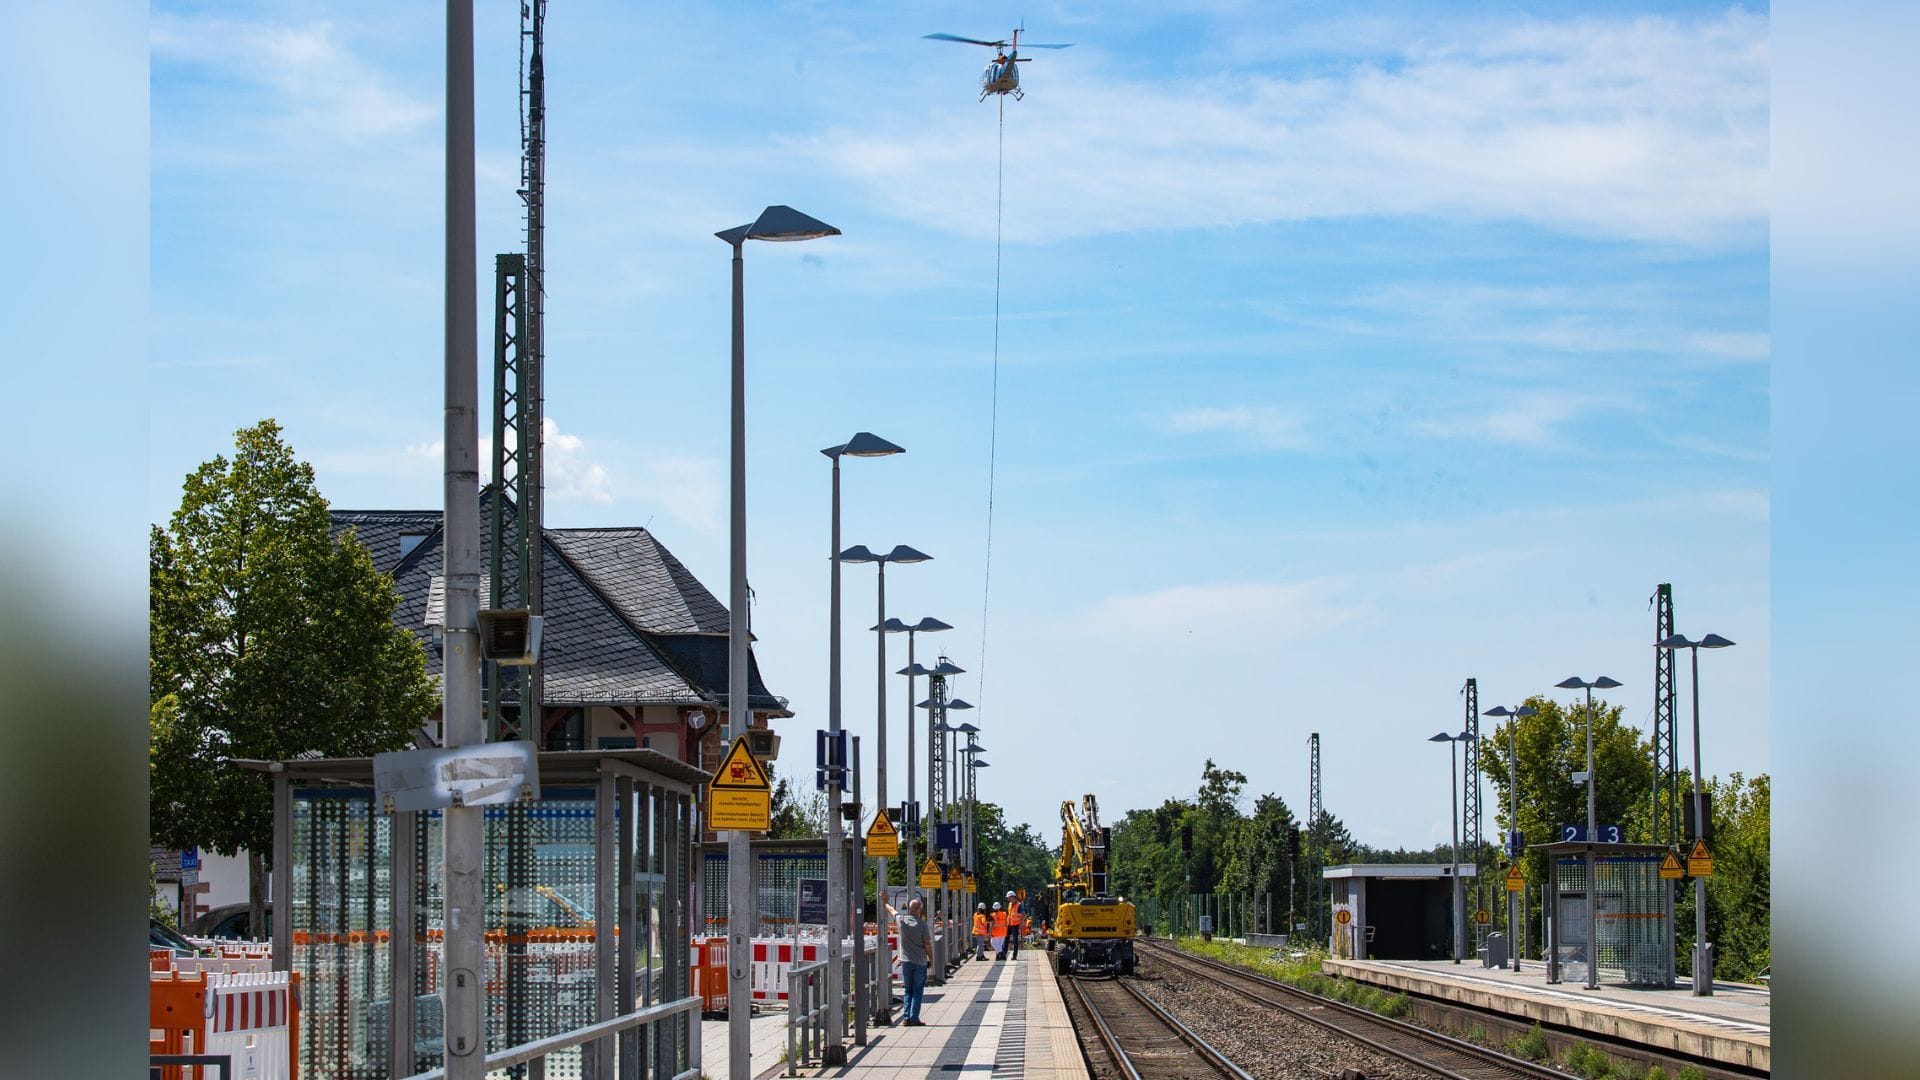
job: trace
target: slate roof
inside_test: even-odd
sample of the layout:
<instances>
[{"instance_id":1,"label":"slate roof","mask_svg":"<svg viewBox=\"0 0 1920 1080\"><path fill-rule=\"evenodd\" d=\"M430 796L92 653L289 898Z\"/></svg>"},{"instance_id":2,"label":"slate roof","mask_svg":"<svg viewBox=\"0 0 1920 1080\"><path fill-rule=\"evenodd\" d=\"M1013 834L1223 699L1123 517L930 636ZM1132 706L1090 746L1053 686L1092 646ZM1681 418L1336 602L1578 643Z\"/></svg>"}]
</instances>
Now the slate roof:
<instances>
[{"instance_id":1,"label":"slate roof","mask_svg":"<svg viewBox=\"0 0 1920 1080\"><path fill-rule=\"evenodd\" d=\"M641 528L546 529L543 544L544 631L542 664L547 705L719 705L726 700L727 609L648 531ZM376 567L393 576L401 600L394 621L419 636L428 651L430 673L437 677L442 667L428 623L435 621L443 554L439 511L335 511L335 532L351 527L371 551ZM785 702L766 688L750 656L749 684L753 708L789 717ZM426 539L403 557L399 552L401 536L426 534ZM481 558L485 567L488 544L483 531ZM486 520L489 494L483 494L482 521Z\"/></svg>"}]
</instances>

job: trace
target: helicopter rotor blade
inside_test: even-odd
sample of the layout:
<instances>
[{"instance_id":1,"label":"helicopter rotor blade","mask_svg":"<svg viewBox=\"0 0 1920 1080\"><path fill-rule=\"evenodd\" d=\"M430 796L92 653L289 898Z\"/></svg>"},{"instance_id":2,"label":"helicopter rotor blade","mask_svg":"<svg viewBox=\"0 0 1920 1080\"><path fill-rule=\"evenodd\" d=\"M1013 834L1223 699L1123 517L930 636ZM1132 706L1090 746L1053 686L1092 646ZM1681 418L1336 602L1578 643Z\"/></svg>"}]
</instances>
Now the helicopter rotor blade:
<instances>
[{"instance_id":1,"label":"helicopter rotor blade","mask_svg":"<svg viewBox=\"0 0 1920 1080\"><path fill-rule=\"evenodd\" d=\"M1027 42L1022 42L1019 47L1024 48L1061 49L1073 47L1073 43L1059 44L1043 44Z\"/></svg>"},{"instance_id":2,"label":"helicopter rotor blade","mask_svg":"<svg viewBox=\"0 0 1920 1080\"><path fill-rule=\"evenodd\" d=\"M943 33L924 34L925 39L967 43L988 47L1004 48L1009 44L1004 41L989 41L964 37Z\"/></svg>"}]
</instances>

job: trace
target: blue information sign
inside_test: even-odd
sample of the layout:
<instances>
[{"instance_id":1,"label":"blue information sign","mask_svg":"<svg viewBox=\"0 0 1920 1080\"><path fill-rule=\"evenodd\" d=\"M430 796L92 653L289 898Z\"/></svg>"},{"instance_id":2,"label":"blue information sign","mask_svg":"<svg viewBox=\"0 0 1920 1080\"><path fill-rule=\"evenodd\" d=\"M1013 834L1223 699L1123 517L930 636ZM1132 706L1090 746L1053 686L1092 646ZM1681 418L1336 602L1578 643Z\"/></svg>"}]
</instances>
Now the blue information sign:
<instances>
[{"instance_id":1,"label":"blue information sign","mask_svg":"<svg viewBox=\"0 0 1920 1080\"><path fill-rule=\"evenodd\" d=\"M798 899L796 921L803 924L825 925L827 921L827 883L825 879L800 878L798 882Z\"/></svg>"},{"instance_id":2,"label":"blue information sign","mask_svg":"<svg viewBox=\"0 0 1920 1080\"><path fill-rule=\"evenodd\" d=\"M1586 842L1588 838L1587 829L1584 824L1562 824L1559 828L1559 842ZM1598 828L1597 842L1601 843L1616 844L1624 842L1624 831L1619 824L1600 824Z\"/></svg>"},{"instance_id":3,"label":"blue information sign","mask_svg":"<svg viewBox=\"0 0 1920 1080\"><path fill-rule=\"evenodd\" d=\"M936 826L935 846L939 849L959 852L963 848L962 833L962 825L958 823L946 823Z\"/></svg>"}]
</instances>

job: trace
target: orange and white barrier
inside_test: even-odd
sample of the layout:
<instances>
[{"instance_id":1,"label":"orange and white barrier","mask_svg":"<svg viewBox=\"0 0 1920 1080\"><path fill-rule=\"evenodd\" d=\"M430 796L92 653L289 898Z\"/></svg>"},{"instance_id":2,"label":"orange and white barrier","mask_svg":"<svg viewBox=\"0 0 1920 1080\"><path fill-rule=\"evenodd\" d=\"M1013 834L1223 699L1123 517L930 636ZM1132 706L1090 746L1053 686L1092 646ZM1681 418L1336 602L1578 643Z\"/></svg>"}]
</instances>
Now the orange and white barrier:
<instances>
[{"instance_id":1,"label":"orange and white barrier","mask_svg":"<svg viewBox=\"0 0 1920 1080\"><path fill-rule=\"evenodd\" d=\"M293 987L288 972L249 972L229 974L206 975L205 1015L206 1021L206 1053L232 1056L235 1080L291 1080L293 1067Z\"/></svg>"}]
</instances>

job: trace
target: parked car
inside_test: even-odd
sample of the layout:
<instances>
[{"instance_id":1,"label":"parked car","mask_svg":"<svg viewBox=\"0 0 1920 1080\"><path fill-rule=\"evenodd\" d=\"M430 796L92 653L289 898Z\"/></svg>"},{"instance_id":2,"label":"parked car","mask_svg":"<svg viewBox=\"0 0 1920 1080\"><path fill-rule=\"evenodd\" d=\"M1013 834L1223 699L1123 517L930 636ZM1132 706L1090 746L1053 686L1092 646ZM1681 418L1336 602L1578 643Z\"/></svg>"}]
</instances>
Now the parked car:
<instances>
[{"instance_id":1,"label":"parked car","mask_svg":"<svg viewBox=\"0 0 1920 1080\"><path fill-rule=\"evenodd\" d=\"M271 934L273 918L273 904L269 901L265 906L265 926L254 932L250 924L249 904L244 902L216 907L196 917L190 927L194 936L239 940L267 940Z\"/></svg>"},{"instance_id":2,"label":"parked car","mask_svg":"<svg viewBox=\"0 0 1920 1080\"><path fill-rule=\"evenodd\" d=\"M200 950L178 932L156 918L150 917L150 949L169 949L177 955L197 955Z\"/></svg>"}]
</instances>

